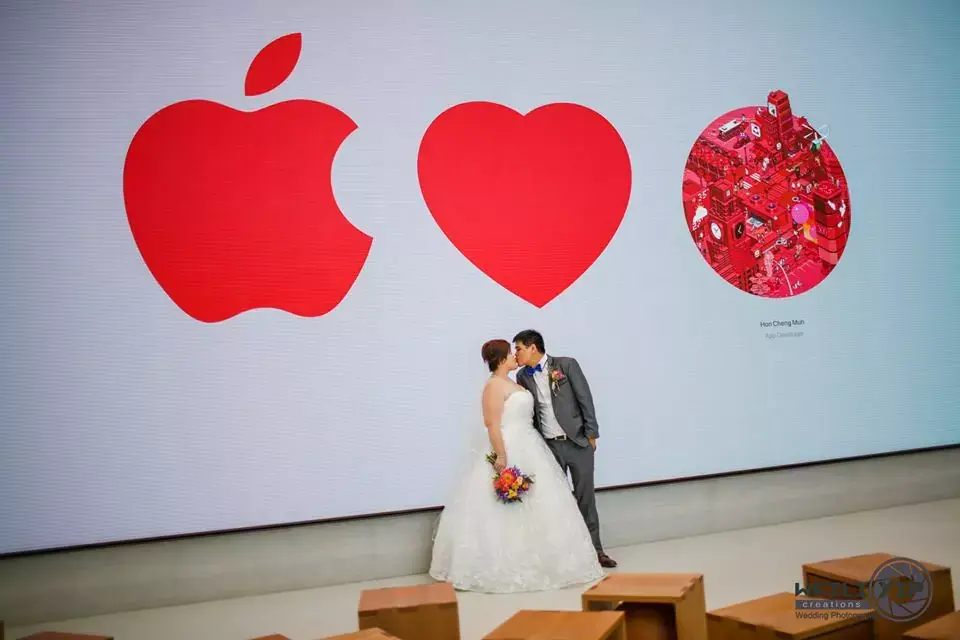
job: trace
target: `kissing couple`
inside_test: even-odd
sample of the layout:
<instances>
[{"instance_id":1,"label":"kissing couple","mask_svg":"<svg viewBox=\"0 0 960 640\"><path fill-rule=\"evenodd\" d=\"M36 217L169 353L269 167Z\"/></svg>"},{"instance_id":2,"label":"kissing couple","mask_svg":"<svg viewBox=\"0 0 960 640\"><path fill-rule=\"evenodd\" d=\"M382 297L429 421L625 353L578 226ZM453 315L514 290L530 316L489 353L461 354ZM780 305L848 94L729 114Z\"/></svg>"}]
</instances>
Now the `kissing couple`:
<instances>
[{"instance_id":1,"label":"kissing couple","mask_svg":"<svg viewBox=\"0 0 960 640\"><path fill-rule=\"evenodd\" d=\"M455 499L443 509L435 536L430 574L434 579L451 583L456 590L502 593L551 590L596 581L605 575L604 569L618 566L603 550L594 490L594 460L599 430L590 388L576 358L547 356L543 336L532 329L517 333L512 345L505 340L490 340L481 347L481 355L491 374L482 391L483 417L493 455L489 460L479 452L466 472ZM491 462L497 474L510 466L535 480L520 502L500 503L492 485ZM516 370L516 383L507 375ZM573 492L566 476L569 469Z\"/></svg>"}]
</instances>

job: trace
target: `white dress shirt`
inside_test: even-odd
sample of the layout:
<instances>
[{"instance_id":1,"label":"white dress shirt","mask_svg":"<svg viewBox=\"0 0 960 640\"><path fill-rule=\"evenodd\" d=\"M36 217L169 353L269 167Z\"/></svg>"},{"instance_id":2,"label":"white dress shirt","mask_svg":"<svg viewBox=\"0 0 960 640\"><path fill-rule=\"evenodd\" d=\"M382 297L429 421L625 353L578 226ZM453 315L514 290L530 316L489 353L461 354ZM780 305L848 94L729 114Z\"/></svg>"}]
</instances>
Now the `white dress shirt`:
<instances>
[{"instance_id":1,"label":"white dress shirt","mask_svg":"<svg viewBox=\"0 0 960 640\"><path fill-rule=\"evenodd\" d=\"M539 363L541 370L534 373L532 377L535 383L539 405L539 417L542 434L545 438L550 439L567 435L560 425L554 413L552 402L552 396L547 368L547 356L543 355Z\"/></svg>"}]
</instances>

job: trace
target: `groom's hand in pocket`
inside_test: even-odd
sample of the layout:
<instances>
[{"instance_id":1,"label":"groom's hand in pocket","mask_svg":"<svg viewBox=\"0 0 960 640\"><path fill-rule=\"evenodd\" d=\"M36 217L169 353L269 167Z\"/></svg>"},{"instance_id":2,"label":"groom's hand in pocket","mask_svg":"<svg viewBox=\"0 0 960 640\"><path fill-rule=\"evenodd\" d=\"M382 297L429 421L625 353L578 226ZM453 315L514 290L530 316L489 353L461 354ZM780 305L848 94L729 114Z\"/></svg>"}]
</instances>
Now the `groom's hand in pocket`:
<instances>
[{"instance_id":1,"label":"groom's hand in pocket","mask_svg":"<svg viewBox=\"0 0 960 640\"><path fill-rule=\"evenodd\" d=\"M597 438L593 437L589 437L588 440L593 450L596 450L597 446Z\"/></svg>"}]
</instances>

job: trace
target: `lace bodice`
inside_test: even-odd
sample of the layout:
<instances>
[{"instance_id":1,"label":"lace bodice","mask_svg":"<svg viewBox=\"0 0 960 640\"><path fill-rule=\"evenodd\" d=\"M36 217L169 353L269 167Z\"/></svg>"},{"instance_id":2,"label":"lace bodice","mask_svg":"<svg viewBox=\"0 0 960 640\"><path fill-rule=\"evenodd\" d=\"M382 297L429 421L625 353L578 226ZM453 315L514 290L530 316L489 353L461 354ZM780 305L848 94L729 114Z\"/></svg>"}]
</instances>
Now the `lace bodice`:
<instances>
[{"instance_id":1,"label":"lace bodice","mask_svg":"<svg viewBox=\"0 0 960 640\"><path fill-rule=\"evenodd\" d=\"M534 401L532 393L525 389L515 391L505 399L501 423L501 429L533 429L533 423Z\"/></svg>"}]
</instances>

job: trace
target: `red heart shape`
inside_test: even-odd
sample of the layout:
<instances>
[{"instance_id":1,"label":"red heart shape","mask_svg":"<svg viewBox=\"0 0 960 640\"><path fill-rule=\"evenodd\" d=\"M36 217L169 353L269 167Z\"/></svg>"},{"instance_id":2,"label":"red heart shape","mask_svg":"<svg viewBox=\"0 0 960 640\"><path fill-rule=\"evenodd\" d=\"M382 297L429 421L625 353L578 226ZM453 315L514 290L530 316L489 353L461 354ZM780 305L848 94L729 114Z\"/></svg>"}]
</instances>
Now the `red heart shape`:
<instances>
[{"instance_id":1,"label":"red heart shape","mask_svg":"<svg viewBox=\"0 0 960 640\"><path fill-rule=\"evenodd\" d=\"M573 284L601 255L617 231L625 213L631 190L632 171L628 151L616 129L600 113L576 104L560 103L541 106L525 116L503 105L486 102L468 102L451 107L436 118L424 134L418 154L418 172L422 195L435 221L454 246L479 269L502 286L540 309Z\"/></svg>"}]
</instances>

